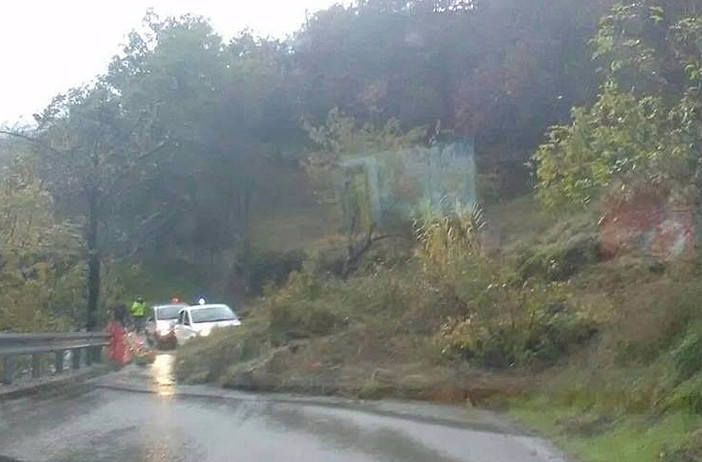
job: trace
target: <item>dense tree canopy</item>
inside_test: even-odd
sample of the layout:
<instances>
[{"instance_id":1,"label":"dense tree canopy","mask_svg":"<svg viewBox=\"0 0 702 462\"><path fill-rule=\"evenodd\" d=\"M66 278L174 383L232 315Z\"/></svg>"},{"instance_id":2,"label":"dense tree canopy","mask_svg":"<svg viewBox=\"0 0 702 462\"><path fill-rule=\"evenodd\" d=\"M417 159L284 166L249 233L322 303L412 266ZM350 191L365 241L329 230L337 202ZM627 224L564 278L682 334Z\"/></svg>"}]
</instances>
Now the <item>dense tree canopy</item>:
<instances>
[{"instance_id":1,"label":"dense tree canopy","mask_svg":"<svg viewBox=\"0 0 702 462\"><path fill-rule=\"evenodd\" d=\"M401 2L377 0L357 3L348 7L336 6L315 15L295 37L294 56L301 73L302 101L304 111L321 121L335 105L358 118L381 121L396 116L404 126L433 125L440 120L445 128L481 138L485 150L502 150L505 157L512 155L524 159L540 138L540 128L563 119L573 104L587 101L597 87L589 60L588 40L596 31L598 19L609 3L555 0L456 2L417 1Z\"/></svg>"},{"instance_id":2,"label":"dense tree canopy","mask_svg":"<svg viewBox=\"0 0 702 462\"><path fill-rule=\"evenodd\" d=\"M125 46L94 84L59 95L37 119L37 127L12 134L32 147L32 159L59 224L67 220L81 226L88 278L89 326L94 326L101 267L114 260L143 260L201 262L215 267L213 284L225 286L251 255L251 215L266 213L271 189L287 170L303 171L311 159L333 159L344 134L328 132L345 120L354 122L355 141L369 135L425 133L423 143L438 135L476 136L482 171L502 178L497 188L502 195L529 189L526 162L550 124L566 122L572 104L589 104L598 83L588 41L612 1L548 0L361 0L315 13L288 41L266 39L242 32L225 41L204 18L193 16L163 19L149 12L142 26L129 35ZM675 23L666 18L650 20L650 40L660 40L655 31L665 23L683 50L696 40L683 34L696 34L696 24ZM677 56L674 62L686 62L682 73L667 59L653 59L671 85L699 77L695 64ZM608 39L605 25L595 42L602 57L629 45ZM627 123L639 124L637 117L647 119L649 107L644 105ZM541 162L542 183L549 162ZM637 76L621 76L620 85ZM304 195L300 190L275 194ZM619 95L625 104L640 105ZM650 107L664 103L651 99Z\"/></svg>"},{"instance_id":3,"label":"dense tree canopy","mask_svg":"<svg viewBox=\"0 0 702 462\"><path fill-rule=\"evenodd\" d=\"M25 331L39 328L48 329L65 327L66 318L83 317L76 310L76 304L83 295L80 264L81 250L78 230L73 223L57 221L53 211L54 202L50 193L45 188L37 171L21 149L14 149L10 152L16 156L3 169L0 181L0 330L11 329Z\"/></svg>"},{"instance_id":4,"label":"dense tree canopy","mask_svg":"<svg viewBox=\"0 0 702 462\"><path fill-rule=\"evenodd\" d=\"M548 204L587 203L603 192L634 190L643 185L665 195L681 196L686 200L699 200L701 169L700 143L702 139L701 95L702 32L699 2L678 2L669 5L654 1L641 1L615 7L603 20L599 32L592 42L596 45L595 55L605 77L598 100L590 108L578 108L573 111L573 124L551 129L549 142L543 145L536 156L541 198Z\"/></svg>"}]
</instances>

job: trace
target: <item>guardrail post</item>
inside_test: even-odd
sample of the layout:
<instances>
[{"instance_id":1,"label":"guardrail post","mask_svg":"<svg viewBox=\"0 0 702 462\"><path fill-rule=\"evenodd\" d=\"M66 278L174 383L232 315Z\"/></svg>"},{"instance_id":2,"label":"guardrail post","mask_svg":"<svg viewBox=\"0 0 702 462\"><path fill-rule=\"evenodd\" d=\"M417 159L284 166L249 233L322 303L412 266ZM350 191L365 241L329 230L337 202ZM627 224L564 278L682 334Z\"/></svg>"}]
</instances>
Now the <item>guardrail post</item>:
<instances>
[{"instance_id":1,"label":"guardrail post","mask_svg":"<svg viewBox=\"0 0 702 462\"><path fill-rule=\"evenodd\" d=\"M39 378L41 375L41 358L40 354L37 353L32 355L32 368L31 372L32 378Z\"/></svg>"},{"instance_id":2,"label":"guardrail post","mask_svg":"<svg viewBox=\"0 0 702 462\"><path fill-rule=\"evenodd\" d=\"M3 357L3 365L1 381L3 384L8 385L12 384L14 376L15 370L15 361L13 355L8 355Z\"/></svg>"},{"instance_id":3,"label":"guardrail post","mask_svg":"<svg viewBox=\"0 0 702 462\"><path fill-rule=\"evenodd\" d=\"M85 348L85 362L86 366L91 366L93 358L92 357L93 353L93 349L92 347L89 347Z\"/></svg>"},{"instance_id":4,"label":"guardrail post","mask_svg":"<svg viewBox=\"0 0 702 462\"><path fill-rule=\"evenodd\" d=\"M79 370L81 366L81 348L71 349L72 367L75 370Z\"/></svg>"},{"instance_id":5,"label":"guardrail post","mask_svg":"<svg viewBox=\"0 0 702 462\"><path fill-rule=\"evenodd\" d=\"M55 353L55 370L58 375L64 371L64 360L65 350L57 350Z\"/></svg>"}]
</instances>

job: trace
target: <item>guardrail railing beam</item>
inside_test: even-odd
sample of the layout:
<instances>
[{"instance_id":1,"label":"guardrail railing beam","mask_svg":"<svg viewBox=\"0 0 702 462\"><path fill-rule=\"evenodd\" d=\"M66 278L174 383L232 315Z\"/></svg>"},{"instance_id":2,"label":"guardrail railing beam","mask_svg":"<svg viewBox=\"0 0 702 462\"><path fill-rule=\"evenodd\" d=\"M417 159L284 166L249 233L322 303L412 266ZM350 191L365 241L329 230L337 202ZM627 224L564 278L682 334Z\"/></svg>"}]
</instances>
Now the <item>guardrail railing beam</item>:
<instances>
[{"instance_id":1,"label":"guardrail railing beam","mask_svg":"<svg viewBox=\"0 0 702 462\"><path fill-rule=\"evenodd\" d=\"M90 366L95 362L100 362L102 348L109 345L109 335L101 332L77 332L75 333L48 333L26 334L0 334L0 364L2 364L2 372L0 376L0 384L9 385L13 383L17 369L17 357L31 357L31 377L34 379L39 378L44 372L42 357L53 354L55 375L65 372L64 359L66 350L71 352L71 369L80 370L83 356L86 366Z\"/></svg>"}]
</instances>

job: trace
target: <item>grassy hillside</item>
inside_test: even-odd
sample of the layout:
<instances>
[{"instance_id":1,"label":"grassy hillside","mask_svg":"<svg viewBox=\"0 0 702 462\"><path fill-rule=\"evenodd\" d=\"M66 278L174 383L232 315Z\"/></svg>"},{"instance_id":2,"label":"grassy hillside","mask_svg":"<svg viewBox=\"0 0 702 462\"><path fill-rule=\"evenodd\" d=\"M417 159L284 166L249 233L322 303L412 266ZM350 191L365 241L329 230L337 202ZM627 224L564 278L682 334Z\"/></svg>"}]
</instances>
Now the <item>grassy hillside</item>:
<instances>
[{"instance_id":1,"label":"grassy hillside","mask_svg":"<svg viewBox=\"0 0 702 462\"><path fill-rule=\"evenodd\" d=\"M634 252L604 261L598 252L597 211L555 216L542 212L531 199L525 198L485 211L489 224L481 239L481 251L441 260L423 244L388 243L369 254L361 271L344 281L323 273L324 262L310 260L282 289L268 294L254 308L242 328L194 342L178 352L177 373L181 380L191 382L209 381L230 387L340 394L373 398L389 396L510 406L517 418L554 438L585 461L699 461L702 429L697 413L702 410L702 288L699 265L694 261L655 264Z\"/></svg>"},{"instance_id":2,"label":"grassy hillside","mask_svg":"<svg viewBox=\"0 0 702 462\"><path fill-rule=\"evenodd\" d=\"M269 294L251 308L251 314L242 328L231 334L222 333L190 345L179 354L178 371L181 378L188 381L214 381L231 386L252 386L269 389L292 388L364 394L430 396L434 393L465 399L471 393L481 395L519 390L529 381L523 369L508 366L515 361L525 364L549 363L583 339L593 328L590 324L597 322L593 311L578 318L575 312L550 312L538 303L561 297L562 287L538 287L539 292L501 291L486 294L484 305L474 306L474 291L484 292L498 280L508 281L519 276L519 271L539 271L541 262L563 252L558 243L548 242L540 247L544 253L527 258L520 249L498 257L492 250L471 262L456 262L445 268L456 274L456 279L444 281L417 255L414 245L401 239L388 241L370 253L358 273L345 281L327 274L329 263L320 257L309 260L284 288ZM488 211L491 239L514 247L519 234L545 239L562 232L562 226L549 235L538 231L548 228L551 217L545 214L528 198ZM479 312L486 332L507 337L497 342L480 340L469 346L457 324L471 311ZM517 313L507 314L515 325L505 330L502 317L494 318L489 313L493 305L502 301L523 309L522 295L529 305L527 316ZM573 335L573 339L558 339L551 334L552 323L563 323L563 329ZM515 339L509 333L522 328L532 337ZM484 365L496 365L496 372L485 372ZM532 262L526 266L520 259Z\"/></svg>"}]
</instances>

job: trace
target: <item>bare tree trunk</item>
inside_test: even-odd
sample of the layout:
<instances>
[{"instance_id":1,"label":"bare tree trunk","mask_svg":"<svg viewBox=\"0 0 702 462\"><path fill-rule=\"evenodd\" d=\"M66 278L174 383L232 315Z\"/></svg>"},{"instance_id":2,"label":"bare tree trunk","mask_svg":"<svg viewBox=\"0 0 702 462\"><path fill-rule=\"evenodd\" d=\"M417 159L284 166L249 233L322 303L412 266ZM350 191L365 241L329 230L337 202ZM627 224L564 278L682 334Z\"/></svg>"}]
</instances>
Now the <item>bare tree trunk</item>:
<instances>
[{"instance_id":1,"label":"bare tree trunk","mask_svg":"<svg viewBox=\"0 0 702 462\"><path fill-rule=\"evenodd\" d=\"M87 300L87 322L86 326L88 331L94 331L97 327L97 313L100 289L100 257L98 247L98 225L99 221L98 212L98 202L97 191L91 190L88 195L88 226L86 236L88 256Z\"/></svg>"},{"instance_id":2,"label":"bare tree trunk","mask_svg":"<svg viewBox=\"0 0 702 462\"><path fill-rule=\"evenodd\" d=\"M238 262L236 263L237 269L231 273L242 277L243 285L240 289L239 293L232 294L237 301L242 304L245 293L249 290L250 285L251 265L251 244L250 221L250 214L252 194L252 187L250 179L246 179L243 187L240 193L240 214L239 218L241 233L241 244L237 258Z\"/></svg>"},{"instance_id":3,"label":"bare tree trunk","mask_svg":"<svg viewBox=\"0 0 702 462\"><path fill-rule=\"evenodd\" d=\"M341 273L341 278L346 279L356 269L361 259L371 248L374 243L383 240L391 238L398 238L402 236L390 234L378 236L374 236L376 225L375 223L371 224L370 228L368 229L360 242L356 242L355 235L356 222L355 217L352 220L352 224L348 239L347 251L347 255L344 262Z\"/></svg>"},{"instance_id":4,"label":"bare tree trunk","mask_svg":"<svg viewBox=\"0 0 702 462\"><path fill-rule=\"evenodd\" d=\"M251 184L250 180L247 179L240 193L240 217L239 217L242 234L243 251L245 255L248 255L250 248L250 212L252 192Z\"/></svg>"}]
</instances>

